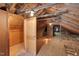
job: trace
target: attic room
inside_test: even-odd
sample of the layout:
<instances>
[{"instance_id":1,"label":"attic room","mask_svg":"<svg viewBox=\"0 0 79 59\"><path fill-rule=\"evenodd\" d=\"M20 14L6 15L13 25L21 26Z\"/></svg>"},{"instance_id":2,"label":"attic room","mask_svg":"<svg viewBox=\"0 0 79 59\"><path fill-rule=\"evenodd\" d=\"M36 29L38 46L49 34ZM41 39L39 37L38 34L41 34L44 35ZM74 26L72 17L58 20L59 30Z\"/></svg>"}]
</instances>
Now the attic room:
<instances>
[{"instance_id":1,"label":"attic room","mask_svg":"<svg viewBox=\"0 0 79 59\"><path fill-rule=\"evenodd\" d=\"M79 4L71 3L0 3L0 55L3 56L79 56Z\"/></svg>"}]
</instances>

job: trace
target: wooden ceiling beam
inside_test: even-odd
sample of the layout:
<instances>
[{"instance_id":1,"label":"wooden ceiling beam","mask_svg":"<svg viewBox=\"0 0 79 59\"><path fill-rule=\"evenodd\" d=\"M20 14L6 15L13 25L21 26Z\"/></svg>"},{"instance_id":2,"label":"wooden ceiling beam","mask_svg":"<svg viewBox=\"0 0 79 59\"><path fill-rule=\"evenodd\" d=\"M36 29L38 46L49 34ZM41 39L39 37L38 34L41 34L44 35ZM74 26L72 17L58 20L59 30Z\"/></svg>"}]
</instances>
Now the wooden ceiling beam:
<instances>
[{"instance_id":1,"label":"wooden ceiling beam","mask_svg":"<svg viewBox=\"0 0 79 59\"><path fill-rule=\"evenodd\" d=\"M64 14L69 12L66 10L64 10L60 9L62 10L57 10L56 12L49 14L48 14L37 16L38 19L47 18L54 17Z\"/></svg>"},{"instance_id":2,"label":"wooden ceiling beam","mask_svg":"<svg viewBox=\"0 0 79 59\"><path fill-rule=\"evenodd\" d=\"M44 5L38 7L33 9L34 11L38 11L42 9L47 9L45 8L51 7L57 4L55 2L54 4Z\"/></svg>"},{"instance_id":3,"label":"wooden ceiling beam","mask_svg":"<svg viewBox=\"0 0 79 59\"><path fill-rule=\"evenodd\" d=\"M16 9L15 7L17 3L13 3L10 8L9 10L11 13L15 13Z\"/></svg>"}]
</instances>

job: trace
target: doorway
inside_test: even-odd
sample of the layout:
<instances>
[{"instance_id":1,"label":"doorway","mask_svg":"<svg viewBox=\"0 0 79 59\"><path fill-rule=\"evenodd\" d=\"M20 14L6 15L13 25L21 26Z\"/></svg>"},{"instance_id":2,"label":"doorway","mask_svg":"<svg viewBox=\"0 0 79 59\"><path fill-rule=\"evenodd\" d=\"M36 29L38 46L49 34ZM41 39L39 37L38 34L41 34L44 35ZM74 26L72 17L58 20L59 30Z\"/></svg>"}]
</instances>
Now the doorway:
<instances>
[{"instance_id":1,"label":"doorway","mask_svg":"<svg viewBox=\"0 0 79 59\"><path fill-rule=\"evenodd\" d=\"M60 36L61 32L61 28L60 25L54 25L53 28L53 36Z\"/></svg>"}]
</instances>

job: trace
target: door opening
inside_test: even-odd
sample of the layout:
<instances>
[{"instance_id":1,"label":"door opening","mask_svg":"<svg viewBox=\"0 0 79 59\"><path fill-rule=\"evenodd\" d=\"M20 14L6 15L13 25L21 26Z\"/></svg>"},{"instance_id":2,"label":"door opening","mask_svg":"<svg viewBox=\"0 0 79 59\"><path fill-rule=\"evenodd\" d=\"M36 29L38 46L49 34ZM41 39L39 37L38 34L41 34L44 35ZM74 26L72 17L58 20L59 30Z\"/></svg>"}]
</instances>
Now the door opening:
<instances>
[{"instance_id":1,"label":"door opening","mask_svg":"<svg viewBox=\"0 0 79 59\"><path fill-rule=\"evenodd\" d=\"M60 29L60 25L54 25L53 28L53 36L59 36L61 31Z\"/></svg>"}]
</instances>

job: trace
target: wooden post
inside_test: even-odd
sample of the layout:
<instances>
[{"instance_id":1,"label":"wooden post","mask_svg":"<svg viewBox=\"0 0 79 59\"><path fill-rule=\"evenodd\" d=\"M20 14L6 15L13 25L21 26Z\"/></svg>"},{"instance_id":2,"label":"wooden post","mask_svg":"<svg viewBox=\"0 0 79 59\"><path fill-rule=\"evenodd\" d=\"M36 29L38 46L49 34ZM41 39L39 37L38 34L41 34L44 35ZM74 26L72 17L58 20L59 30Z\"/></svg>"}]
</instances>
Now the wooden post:
<instances>
[{"instance_id":1,"label":"wooden post","mask_svg":"<svg viewBox=\"0 0 79 59\"><path fill-rule=\"evenodd\" d=\"M26 51L32 54L32 55L36 55L36 17L31 17L24 20L24 39L25 47Z\"/></svg>"},{"instance_id":2,"label":"wooden post","mask_svg":"<svg viewBox=\"0 0 79 59\"><path fill-rule=\"evenodd\" d=\"M8 29L8 14L4 11L0 10L0 56L8 56L9 54L9 42Z\"/></svg>"},{"instance_id":3,"label":"wooden post","mask_svg":"<svg viewBox=\"0 0 79 59\"><path fill-rule=\"evenodd\" d=\"M53 37L53 25L49 25L49 23L47 28L48 36L49 37Z\"/></svg>"}]
</instances>

